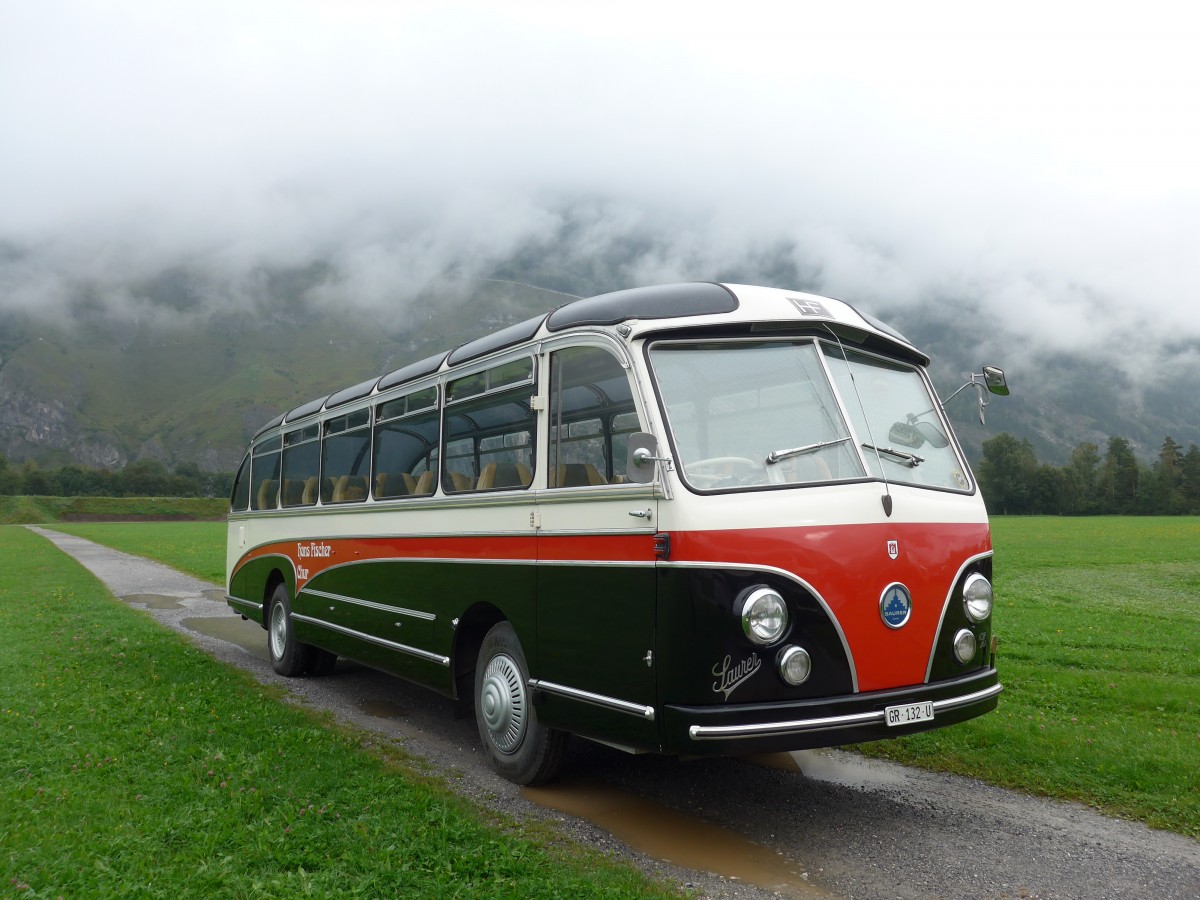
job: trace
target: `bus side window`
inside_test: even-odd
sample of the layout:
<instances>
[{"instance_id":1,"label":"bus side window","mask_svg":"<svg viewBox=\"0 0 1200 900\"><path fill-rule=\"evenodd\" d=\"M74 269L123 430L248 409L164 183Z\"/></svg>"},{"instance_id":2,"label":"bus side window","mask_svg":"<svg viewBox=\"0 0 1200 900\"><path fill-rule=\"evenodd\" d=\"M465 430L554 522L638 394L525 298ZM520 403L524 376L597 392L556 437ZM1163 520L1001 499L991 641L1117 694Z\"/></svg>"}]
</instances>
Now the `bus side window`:
<instances>
[{"instance_id":1,"label":"bus side window","mask_svg":"<svg viewBox=\"0 0 1200 900\"><path fill-rule=\"evenodd\" d=\"M321 503L336 503L364 501L369 493L371 431L369 410L362 409L325 421L325 438L322 442L322 466Z\"/></svg>"},{"instance_id":2,"label":"bus side window","mask_svg":"<svg viewBox=\"0 0 1200 900\"><path fill-rule=\"evenodd\" d=\"M520 490L531 485L534 467L533 438L536 417L529 403L534 390L532 358L526 357L452 381L448 384L442 486L445 493L499 490Z\"/></svg>"},{"instance_id":3,"label":"bus side window","mask_svg":"<svg viewBox=\"0 0 1200 900\"><path fill-rule=\"evenodd\" d=\"M529 405L530 387L491 395L457 406L447 414L447 436L442 486L446 493L479 490L522 489L532 482L534 414Z\"/></svg>"},{"instance_id":4,"label":"bus side window","mask_svg":"<svg viewBox=\"0 0 1200 900\"><path fill-rule=\"evenodd\" d=\"M249 495L254 511L278 508L281 448L281 437L277 435L259 442L253 449L252 454Z\"/></svg>"},{"instance_id":5,"label":"bus side window","mask_svg":"<svg viewBox=\"0 0 1200 900\"><path fill-rule=\"evenodd\" d=\"M624 481L623 467L629 435L640 430L627 373L613 354L599 346L580 346L556 351L551 354L550 383L550 437L548 487L574 487L620 483Z\"/></svg>"},{"instance_id":6,"label":"bus side window","mask_svg":"<svg viewBox=\"0 0 1200 900\"><path fill-rule=\"evenodd\" d=\"M284 435L283 444L281 506L290 507L315 505L317 497L316 489L320 460L319 425L315 423Z\"/></svg>"},{"instance_id":7,"label":"bus side window","mask_svg":"<svg viewBox=\"0 0 1200 900\"><path fill-rule=\"evenodd\" d=\"M434 488L432 469L436 467L440 427L440 418L437 406L437 389L432 387L383 403L377 408L374 444L374 468L373 489L376 500L430 495Z\"/></svg>"}]
</instances>

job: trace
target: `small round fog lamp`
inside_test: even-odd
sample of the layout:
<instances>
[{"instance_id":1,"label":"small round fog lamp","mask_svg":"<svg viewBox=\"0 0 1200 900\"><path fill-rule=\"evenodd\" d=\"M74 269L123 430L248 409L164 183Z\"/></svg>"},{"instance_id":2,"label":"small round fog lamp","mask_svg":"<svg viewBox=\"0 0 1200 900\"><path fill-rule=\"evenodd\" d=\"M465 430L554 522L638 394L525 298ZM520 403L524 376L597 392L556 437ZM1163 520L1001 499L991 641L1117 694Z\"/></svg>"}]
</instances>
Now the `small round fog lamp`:
<instances>
[{"instance_id":1,"label":"small round fog lamp","mask_svg":"<svg viewBox=\"0 0 1200 900\"><path fill-rule=\"evenodd\" d=\"M977 648L977 642L973 633L966 629L961 629L955 636L953 644L954 652L955 656L960 663L965 664L971 661L975 656Z\"/></svg>"},{"instance_id":2,"label":"small round fog lamp","mask_svg":"<svg viewBox=\"0 0 1200 900\"><path fill-rule=\"evenodd\" d=\"M968 576L964 585L963 593L965 614L973 623L980 623L987 619L991 614L993 602L993 594L992 587L987 578L976 572Z\"/></svg>"},{"instance_id":3,"label":"small round fog lamp","mask_svg":"<svg viewBox=\"0 0 1200 900\"><path fill-rule=\"evenodd\" d=\"M802 684L809 678L812 668L811 658L803 648L796 646L788 646L778 655L778 666L779 674L786 683L795 686Z\"/></svg>"}]
</instances>

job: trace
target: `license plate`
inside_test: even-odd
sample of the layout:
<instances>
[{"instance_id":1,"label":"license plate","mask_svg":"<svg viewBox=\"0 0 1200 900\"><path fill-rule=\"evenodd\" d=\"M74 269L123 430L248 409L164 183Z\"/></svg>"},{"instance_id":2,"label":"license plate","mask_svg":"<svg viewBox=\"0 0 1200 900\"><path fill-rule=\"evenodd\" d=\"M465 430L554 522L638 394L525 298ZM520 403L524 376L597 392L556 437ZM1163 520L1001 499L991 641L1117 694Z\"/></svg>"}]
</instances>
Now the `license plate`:
<instances>
[{"instance_id":1,"label":"license plate","mask_svg":"<svg viewBox=\"0 0 1200 900\"><path fill-rule=\"evenodd\" d=\"M930 721L934 719L934 710L932 701L892 706L885 708L885 714L886 724L890 727L901 726L914 723Z\"/></svg>"}]
</instances>

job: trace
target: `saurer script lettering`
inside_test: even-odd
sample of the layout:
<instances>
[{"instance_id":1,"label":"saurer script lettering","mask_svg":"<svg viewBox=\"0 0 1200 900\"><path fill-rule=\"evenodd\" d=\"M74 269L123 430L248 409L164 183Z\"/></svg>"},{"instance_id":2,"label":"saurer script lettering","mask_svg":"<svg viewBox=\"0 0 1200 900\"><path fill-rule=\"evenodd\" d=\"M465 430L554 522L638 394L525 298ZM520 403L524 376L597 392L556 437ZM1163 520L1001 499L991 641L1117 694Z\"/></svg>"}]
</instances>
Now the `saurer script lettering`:
<instances>
[{"instance_id":1,"label":"saurer script lettering","mask_svg":"<svg viewBox=\"0 0 1200 900\"><path fill-rule=\"evenodd\" d=\"M722 662L714 666L712 670L713 675L718 679L713 685L714 692L723 694L726 699L739 686L758 671L761 666L761 661L755 652L734 666L730 655L726 656Z\"/></svg>"}]
</instances>

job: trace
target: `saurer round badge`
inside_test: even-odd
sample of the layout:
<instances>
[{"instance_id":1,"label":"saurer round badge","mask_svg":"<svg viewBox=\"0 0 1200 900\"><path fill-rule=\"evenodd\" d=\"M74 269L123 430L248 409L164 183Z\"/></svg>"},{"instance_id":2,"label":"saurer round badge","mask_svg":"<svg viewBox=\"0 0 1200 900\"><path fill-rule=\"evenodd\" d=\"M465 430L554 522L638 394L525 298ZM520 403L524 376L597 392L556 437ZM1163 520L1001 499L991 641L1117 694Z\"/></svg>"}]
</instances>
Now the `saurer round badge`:
<instances>
[{"instance_id":1,"label":"saurer round badge","mask_svg":"<svg viewBox=\"0 0 1200 900\"><path fill-rule=\"evenodd\" d=\"M910 592L903 584L893 583L884 590L880 599L880 614L883 621L889 628L896 629L903 627L910 618L912 606L912 600Z\"/></svg>"}]
</instances>

